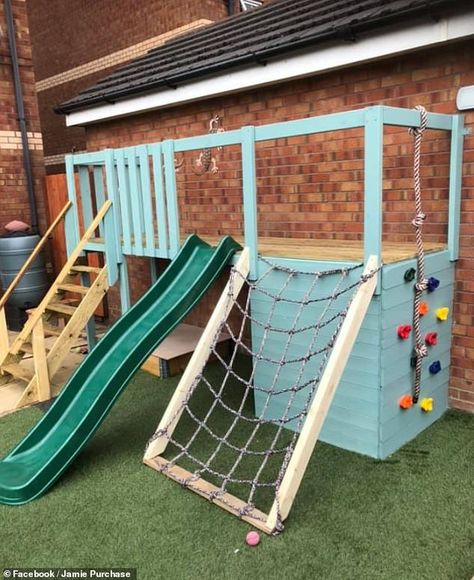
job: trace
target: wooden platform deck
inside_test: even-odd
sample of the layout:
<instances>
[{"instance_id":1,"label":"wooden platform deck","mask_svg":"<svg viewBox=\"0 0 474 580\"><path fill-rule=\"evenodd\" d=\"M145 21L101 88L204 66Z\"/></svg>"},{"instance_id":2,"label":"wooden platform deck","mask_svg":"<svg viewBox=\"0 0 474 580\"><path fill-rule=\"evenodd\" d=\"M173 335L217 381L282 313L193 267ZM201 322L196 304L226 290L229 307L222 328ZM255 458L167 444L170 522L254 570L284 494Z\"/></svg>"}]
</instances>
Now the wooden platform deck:
<instances>
[{"instance_id":1,"label":"wooden platform deck","mask_svg":"<svg viewBox=\"0 0 474 580\"><path fill-rule=\"evenodd\" d=\"M364 253L362 241L353 240L310 239L296 238L262 237L259 240L259 254L269 257L280 257L321 261L363 262ZM385 264L393 263L416 257L416 243L404 242L383 241L382 260ZM425 252L441 251L447 249L447 244L440 243L424 242ZM212 236L197 234L204 240L213 245L217 244L223 236ZM232 236L235 240L244 245L244 236ZM103 243L103 238L95 238L91 243ZM158 249L158 240L155 240L155 244ZM187 236L182 237L183 244ZM142 243L145 245L145 238Z\"/></svg>"},{"instance_id":2,"label":"wooden platform deck","mask_svg":"<svg viewBox=\"0 0 474 580\"><path fill-rule=\"evenodd\" d=\"M271 257L282 257L322 261L349 261L362 262L364 257L363 242L354 240L306 239L297 239L269 237L259 238L259 253L264 256ZM392 263L416 257L416 243L398 242L383 242L382 259L385 264ZM432 252L446 249L446 244L434 243L425 243L425 252ZM212 245L218 243L220 237L208 236L202 236L202 238ZM243 244L243 237L236 237L236 241Z\"/></svg>"}]
</instances>

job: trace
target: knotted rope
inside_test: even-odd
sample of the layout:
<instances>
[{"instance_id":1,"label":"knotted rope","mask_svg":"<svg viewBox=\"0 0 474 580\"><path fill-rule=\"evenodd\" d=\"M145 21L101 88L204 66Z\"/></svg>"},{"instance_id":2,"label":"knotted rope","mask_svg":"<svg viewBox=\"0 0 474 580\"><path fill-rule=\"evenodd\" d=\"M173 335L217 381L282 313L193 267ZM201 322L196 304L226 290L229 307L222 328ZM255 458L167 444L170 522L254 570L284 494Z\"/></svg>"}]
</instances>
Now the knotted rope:
<instances>
[{"instance_id":1,"label":"knotted rope","mask_svg":"<svg viewBox=\"0 0 474 580\"><path fill-rule=\"evenodd\" d=\"M420 321L420 307L422 295L428 286L428 281L425 276L425 257L422 233L422 229L426 216L422 209L420 168L421 164L421 149L423 134L427 125L427 111L423 106L419 105L415 108L420 112L421 122L419 127L409 129L410 134L414 137L414 185L415 207L416 214L412 222L415 229L415 233L417 249L417 276L414 288L415 292L413 312L413 323L415 343L416 364L415 367L415 377L413 389L413 402L417 402L420 394L422 365L423 358L427 356L428 352L423 340Z\"/></svg>"}]
</instances>

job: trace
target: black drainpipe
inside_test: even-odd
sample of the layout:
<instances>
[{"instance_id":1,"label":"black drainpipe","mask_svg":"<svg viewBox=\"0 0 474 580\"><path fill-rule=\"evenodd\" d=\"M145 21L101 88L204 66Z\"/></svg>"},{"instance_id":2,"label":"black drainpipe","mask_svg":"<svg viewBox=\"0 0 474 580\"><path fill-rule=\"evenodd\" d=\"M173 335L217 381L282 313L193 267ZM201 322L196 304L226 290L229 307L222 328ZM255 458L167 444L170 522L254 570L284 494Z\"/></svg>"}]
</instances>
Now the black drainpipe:
<instances>
[{"instance_id":1,"label":"black drainpipe","mask_svg":"<svg viewBox=\"0 0 474 580\"><path fill-rule=\"evenodd\" d=\"M228 13L230 17L231 16L234 14L235 10L234 4L234 0L227 0L228 9Z\"/></svg>"},{"instance_id":2,"label":"black drainpipe","mask_svg":"<svg viewBox=\"0 0 474 580\"><path fill-rule=\"evenodd\" d=\"M31 227L32 233L37 233L38 229L38 216L35 197L33 177L26 122L22 87L21 84L17 50L15 26L12 11L11 0L4 0L5 11L10 52L15 93L16 105L21 136L23 152L23 163L26 176L28 195L31 217Z\"/></svg>"}]
</instances>

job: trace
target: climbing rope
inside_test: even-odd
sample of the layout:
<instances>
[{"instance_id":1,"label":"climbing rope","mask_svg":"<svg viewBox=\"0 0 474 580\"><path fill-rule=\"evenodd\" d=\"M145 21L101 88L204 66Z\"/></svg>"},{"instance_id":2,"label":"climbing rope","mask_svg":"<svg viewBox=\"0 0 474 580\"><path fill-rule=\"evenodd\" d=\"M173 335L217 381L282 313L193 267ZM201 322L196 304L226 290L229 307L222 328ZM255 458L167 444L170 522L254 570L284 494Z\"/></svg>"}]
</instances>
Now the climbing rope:
<instances>
[{"instance_id":1,"label":"climbing rope","mask_svg":"<svg viewBox=\"0 0 474 580\"><path fill-rule=\"evenodd\" d=\"M409 129L410 134L414 137L414 178L415 216L412 222L415 229L415 233L417 249L417 276L414 288L415 294L413 312L413 324L414 332L416 361L415 366L415 377L413 391L413 402L417 403L420 394L422 365L423 358L427 356L428 352L422 336L420 320L420 305L423 292L428 288L428 281L425 276L425 257L422 230L426 216L422 209L420 168L421 164L421 149L423 134L427 125L427 111L423 106L419 105L414 108L420 112L421 122L419 127Z\"/></svg>"}]
</instances>

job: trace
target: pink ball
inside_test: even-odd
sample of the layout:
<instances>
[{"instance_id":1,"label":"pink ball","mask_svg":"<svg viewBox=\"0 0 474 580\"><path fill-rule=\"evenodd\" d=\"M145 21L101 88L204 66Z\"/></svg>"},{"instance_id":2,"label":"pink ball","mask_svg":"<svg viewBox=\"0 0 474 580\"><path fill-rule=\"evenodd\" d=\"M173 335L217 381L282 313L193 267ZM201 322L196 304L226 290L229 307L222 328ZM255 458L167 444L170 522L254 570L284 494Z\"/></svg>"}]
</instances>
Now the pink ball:
<instances>
[{"instance_id":1,"label":"pink ball","mask_svg":"<svg viewBox=\"0 0 474 580\"><path fill-rule=\"evenodd\" d=\"M254 531L249 531L246 536L246 543L250 546L257 546L260 542L260 536L258 532Z\"/></svg>"}]
</instances>

